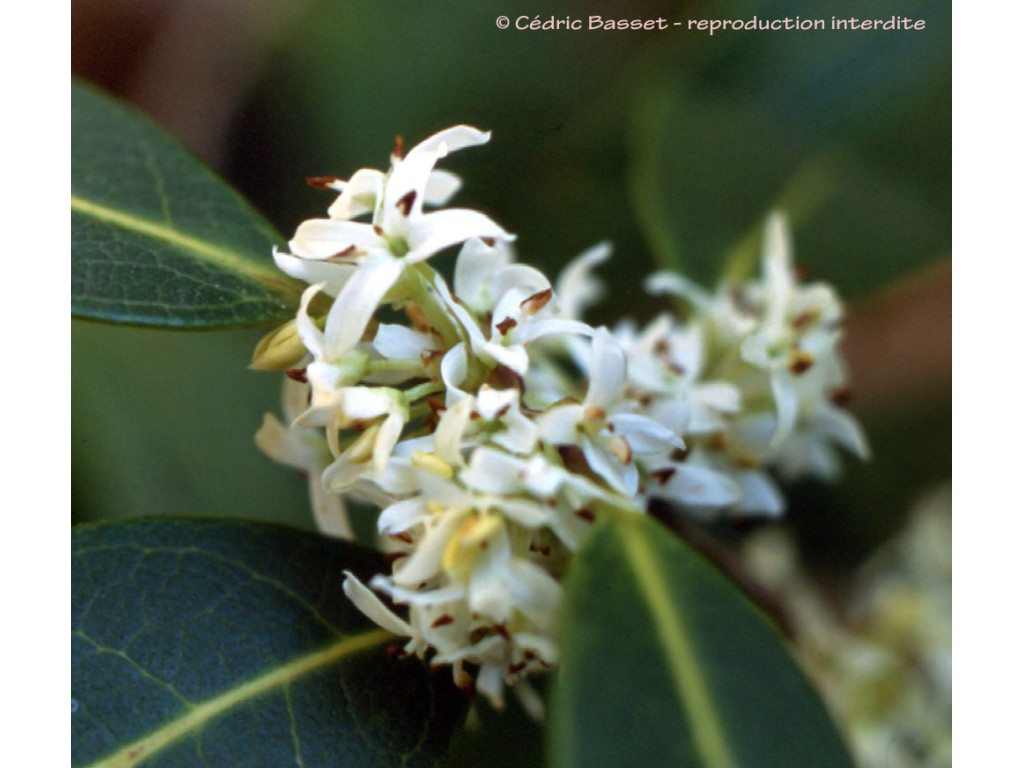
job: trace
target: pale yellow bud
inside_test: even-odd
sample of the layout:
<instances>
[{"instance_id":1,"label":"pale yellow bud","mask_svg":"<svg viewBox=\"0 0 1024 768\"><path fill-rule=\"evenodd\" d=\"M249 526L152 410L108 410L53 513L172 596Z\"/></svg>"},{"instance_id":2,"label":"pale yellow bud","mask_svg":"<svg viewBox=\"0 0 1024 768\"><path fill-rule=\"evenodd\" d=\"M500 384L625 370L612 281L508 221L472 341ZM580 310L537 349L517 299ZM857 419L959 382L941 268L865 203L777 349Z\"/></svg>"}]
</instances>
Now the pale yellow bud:
<instances>
[{"instance_id":1,"label":"pale yellow bud","mask_svg":"<svg viewBox=\"0 0 1024 768\"><path fill-rule=\"evenodd\" d=\"M285 370L293 368L306 356L307 351L298 335L296 321L293 319L265 335L259 342L255 350L249 367L254 370Z\"/></svg>"}]
</instances>

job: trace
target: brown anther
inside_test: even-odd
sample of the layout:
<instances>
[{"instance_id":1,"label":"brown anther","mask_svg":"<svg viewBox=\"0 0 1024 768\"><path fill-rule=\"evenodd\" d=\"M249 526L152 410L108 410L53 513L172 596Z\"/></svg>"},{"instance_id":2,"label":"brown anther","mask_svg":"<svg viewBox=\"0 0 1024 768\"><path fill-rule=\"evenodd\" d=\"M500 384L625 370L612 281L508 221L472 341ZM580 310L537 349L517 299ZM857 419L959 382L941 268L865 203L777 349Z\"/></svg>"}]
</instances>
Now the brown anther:
<instances>
[{"instance_id":1,"label":"brown anther","mask_svg":"<svg viewBox=\"0 0 1024 768\"><path fill-rule=\"evenodd\" d=\"M578 446L570 444L562 444L557 446L557 450L565 468L571 472L579 474L584 474L588 472L590 468L582 449Z\"/></svg>"},{"instance_id":2,"label":"brown anther","mask_svg":"<svg viewBox=\"0 0 1024 768\"><path fill-rule=\"evenodd\" d=\"M499 623L495 623L492 627L494 631L500 635L507 641L511 639L511 637L507 629L504 625Z\"/></svg>"},{"instance_id":3,"label":"brown anther","mask_svg":"<svg viewBox=\"0 0 1024 768\"><path fill-rule=\"evenodd\" d=\"M681 366L675 363L669 363L667 366L672 372L679 376L683 376L686 370Z\"/></svg>"},{"instance_id":4,"label":"brown anther","mask_svg":"<svg viewBox=\"0 0 1024 768\"><path fill-rule=\"evenodd\" d=\"M500 332L502 336L506 336L508 332L518 324L512 317L507 317L494 327Z\"/></svg>"},{"instance_id":5,"label":"brown anther","mask_svg":"<svg viewBox=\"0 0 1024 768\"><path fill-rule=\"evenodd\" d=\"M618 436L609 441L609 449L624 466L629 464L632 460L632 448L626 437Z\"/></svg>"},{"instance_id":6,"label":"brown anther","mask_svg":"<svg viewBox=\"0 0 1024 768\"><path fill-rule=\"evenodd\" d=\"M392 152L392 157L399 159L403 158L404 152L404 141L402 135L396 135L394 148Z\"/></svg>"},{"instance_id":7,"label":"brown anther","mask_svg":"<svg viewBox=\"0 0 1024 768\"><path fill-rule=\"evenodd\" d=\"M650 405L653 400L652 395L648 394L643 394L638 397L637 401L641 406L646 407Z\"/></svg>"},{"instance_id":8,"label":"brown anther","mask_svg":"<svg viewBox=\"0 0 1024 768\"><path fill-rule=\"evenodd\" d=\"M475 682L471 676L467 673L463 672L457 678L455 682L460 691L469 698L471 699L475 697Z\"/></svg>"},{"instance_id":9,"label":"brown anther","mask_svg":"<svg viewBox=\"0 0 1024 768\"><path fill-rule=\"evenodd\" d=\"M479 642L488 635L489 631L486 627L479 627L471 631L469 638L471 644L475 644Z\"/></svg>"},{"instance_id":10,"label":"brown anther","mask_svg":"<svg viewBox=\"0 0 1024 768\"><path fill-rule=\"evenodd\" d=\"M669 467L651 472L652 477L660 484L663 485L667 483L676 473L676 469L672 467Z\"/></svg>"},{"instance_id":11,"label":"brown anther","mask_svg":"<svg viewBox=\"0 0 1024 768\"><path fill-rule=\"evenodd\" d=\"M537 658L536 653L529 649L526 649L523 654L524 658L529 661L535 660Z\"/></svg>"},{"instance_id":12,"label":"brown anther","mask_svg":"<svg viewBox=\"0 0 1024 768\"><path fill-rule=\"evenodd\" d=\"M516 674L520 672L527 667L527 663L524 661L513 664L510 664L507 670L507 674L511 676Z\"/></svg>"},{"instance_id":13,"label":"brown anther","mask_svg":"<svg viewBox=\"0 0 1024 768\"><path fill-rule=\"evenodd\" d=\"M429 395L426 400L426 401L432 412L436 415L447 410L445 405L434 397Z\"/></svg>"},{"instance_id":14,"label":"brown anther","mask_svg":"<svg viewBox=\"0 0 1024 768\"><path fill-rule=\"evenodd\" d=\"M444 352L440 350L428 350L420 353L420 360L425 368L429 368L444 356Z\"/></svg>"},{"instance_id":15,"label":"brown anther","mask_svg":"<svg viewBox=\"0 0 1024 768\"><path fill-rule=\"evenodd\" d=\"M805 283L811 275L811 268L805 263L796 263L793 267L793 273L798 283Z\"/></svg>"},{"instance_id":16,"label":"brown anther","mask_svg":"<svg viewBox=\"0 0 1024 768\"><path fill-rule=\"evenodd\" d=\"M373 225L372 228L375 234L379 236L383 236L384 232L382 228L378 225Z\"/></svg>"},{"instance_id":17,"label":"brown anther","mask_svg":"<svg viewBox=\"0 0 1024 768\"><path fill-rule=\"evenodd\" d=\"M385 653L390 656L394 658L404 658L407 654L404 650L400 645L390 645L386 647Z\"/></svg>"},{"instance_id":18,"label":"brown anther","mask_svg":"<svg viewBox=\"0 0 1024 768\"><path fill-rule=\"evenodd\" d=\"M724 433L720 432L717 432L711 435L709 442L710 446L713 450L724 450L726 447L726 438Z\"/></svg>"},{"instance_id":19,"label":"brown anther","mask_svg":"<svg viewBox=\"0 0 1024 768\"><path fill-rule=\"evenodd\" d=\"M422 333L428 333L430 325L426 315L418 305L412 302L405 303L404 309L412 324L415 330Z\"/></svg>"},{"instance_id":20,"label":"brown anther","mask_svg":"<svg viewBox=\"0 0 1024 768\"><path fill-rule=\"evenodd\" d=\"M794 329L799 331L804 329L818 319L820 312L814 309L809 309L799 314L792 321L792 325Z\"/></svg>"},{"instance_id":21,"label":"brown anther","mask_svg":"<svg viewBox=\"0 0 1024 768\"><path fill-rule=\"evenodd\" d=\"M525 393L525 384L521 376L513 370L503 365L497 365L490 373L486 382L496 389L509 389L514 388L518 389L521 393Z\"/></svg>"},{"instance_id":22,"label":"brown anther","mask_svg":"<svg viewBox=\"0 0 1024 768\"><path fill-rule=\"evenodd\" d=\"M664 338L655 343L653 350L656 354L662 355L666 355L669 353L670 349L668 342Z\"/></svg>"},{"instance_id":23,"label":"brown anther","mask_svg":"<svg viewBox=\"0 0 1024 768\"><path fill-rule=\"evenodd\" d=\"M396 209L404 216L408 217L415 202L417 193L416 190L410 190L398 200L395 204Z\"/></svg>"},{"instance_id":24,"label":"brown anther","mask_svg":"<svg viewBox=\"0 0 1024 768\"><path fill-rule=\"evenodd\" d=\"M399 532L401 533L390 534L391 538L401 541L405 543L412 544L413 540L409 534L405 532Z\"/></svg>"},{"instance_id":25,"label":"brown anther","mask_svg":"<svg viewBox=\"0 0 1024 768\"><path fill-rule=\"evenodd\" d=\"M471 421L475 421L480 419L481 415L478 411L474 410L470 413L469 417Z\"/></svg>"},{"instance_id":26,"label":"brown anther","mask_svg":"<svg viewBox=\"0 0 1024 768\"><path fill-rule=\"evenodd\" d=\"M595 516L593 512L587 508L579 508L573 512L574 515L585 521L589 523L594 522Z\"/></svg>"},{"instance_id":27,"label":"brown anther","mask_svg":"<svg viewBox=\"0 0 1024 768\"><path fill-rule=\"evenodd\" d=\"M796 375L800 375L809 369L813 364L815 359L811 354L799 349L793 349L790 354L788 367L791 372Z\"/></svg>"},{"instance_id":28,"label":"brown anther","mask_svg":"<svg viewBox=\"0 0 1024 768\"><path fill-rule=\"evenodd\" d=\"M357 249L355 245L349 245L348 247L332 255L327 258L328 261L336 261L345 260L355 253Z\"/></svg>"},{"instance_id":29,"label":"brown anther","mask_svg":"<svg viewBox=\"0 0 1024 768\"><path fill-rule=\"evenodd\" d=\"M500 418L506 415L510 409L512 405L508 404L499 409L499 410L496 414L496 418Z\"/></svg>"},{"instance_id":30,"label":"brown anther","mask_svg":"<svg viewBox=\"0 0 1024 768\"><path fill-rule=\"evenodd\" d=\"M847 387L843 386L832 389L829 393L829 398L832 403L838 406L844 406L848 404L852 397L852 391Z\"/></svg>"},{"instance_id":31,"label":"brown anther","mask_svg":"<svg viewBox=\"0 0 1024 768\"><path fill-rule=\"evenodd\" d=\"M760 462L750 454L744 453L739 455L732 457L732 461L735 466L741 469L756 469L760 467Z\"/></svg>"},{"instance_id":32,"label":"brown anther","mask_svg":"<svg viewBox=\"0 0 1024 768\"><path fill-rule=\"evenodd\" d=\"M443 615L434 620L431 624L431 628L436 628L442 626L453 623L454 619L451 615L447 614L443 614Z\"/></svg>"},{"instance_id":33,"label":"brown anther","mask_svg":"<svg viewBox=\"0 0 1024 768\"><path fill-rule=\"evenodd\" d=\"M585 407L583 414L586 420L597 421L605 421L607 417L605 410L597 406L591 405Z\"/></svg>"},{"instance_id":34,"label":"brown anther","mask_svg":"<svg viewBox=\"0 0 1024 768\"><path fill-rule=\"evenodd\" d=\"M313 176L311 177L306 177L306 183L311 187L324 190L331 190L335 189L330 185L344 181L334 176Z\"/></svg>"},{"instance_id":35,"label":"brown anther","mask_svg":"<svg viewBox=\"0 0 1024 768\"><path fill-rule=\"evenodd\" d=\"M285 374L288 378L301 383L308 383L305 367L298 369L290 369L285 372Z\"/></svg>"},{"instance_id":36,"label":"brown anther","mask_svg":"<svg viewBox=\"0 0 1024 768\"><path fill-rule=\"evenodd\" d=\"M552 297L553 293L551 289L546 289L530 296L523 300L520 305L528 315L532 315L538 312L549 302Z\"/></svg>"},{"instance_id":37,"label":"brown anther","mask_svg":"<svg viewBox=\"0 0 1024 768\"><path fill-rule=\"evenodd\" d=\"M480 239L487 247L493 248L496 244L495 238L491 237L484 237Z\"/></svg>"}]
</instances>

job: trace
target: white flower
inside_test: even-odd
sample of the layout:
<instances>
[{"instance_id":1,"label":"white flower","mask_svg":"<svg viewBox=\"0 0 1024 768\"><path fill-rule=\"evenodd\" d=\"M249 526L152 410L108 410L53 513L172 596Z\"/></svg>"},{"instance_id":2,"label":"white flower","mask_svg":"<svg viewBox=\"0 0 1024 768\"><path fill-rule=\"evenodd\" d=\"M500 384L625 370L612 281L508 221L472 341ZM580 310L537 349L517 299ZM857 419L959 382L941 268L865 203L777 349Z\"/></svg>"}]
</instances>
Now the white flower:
<instances>
[{"instance_id":1,"label":"white flower","mask_svg":"<svg viewBox=\"0 0 1024 768\"><path fill-rule=\"evenodd\" d=\"M424 261L440 251L475 237L509 240L513 237L486 215L473 210L456 208L424 213L423 204L447 199L457 186L450 174L437 178L433 166L450 151L485 143L491 135L467 126L457 126L433 135L413 148L404 159L394 155L388 174L365 170L356 174L344 188L328 219L312 219L301 224L290 244L294 257L277 255L281 269L301 279L325 281L325 260L354 265L355 269L326 282L335 288L340 287L324 328L328 353L333 358L358 345L372 315L409 266ZM352 222L351 217L372 211L371 222Z\"/></svg>"},{"instance_id":2,"label":"white flower","mask_svg":"<svg viewBox=\"0 0 1024 768\"><path fill-rule=\"evenodd\" d=\"M637 491L638 474L633 454L661 454L685 447L682 440L668 428L642 415L612 410L620 401L621 392L626 380L626 355L607 329L602 327L594 332L588 370L589 382L587 393L582 403L572 402L554 405L536 418L543 439L553 445L574 445L580 448L590 469L602 478L616 491L631 498Z\"/></svg>"},{"instance_id":3,"label":"white flower","mask_svg":"<svg viewBox=\"0 0 1024 768\"><path fill-rule=\"evenodd\" d=\"M326 490L322 481L322 473L333 460L322 430L314 428L287 427L271 414L265 414L263 423L255 437L256 444L269 458L305 473L308 477L310 494L315 521L319 530L328 535L350 540L354 537L343 498ZM285 379L282 400L284 416L290 421L297 417L304 409L309 391L309 386L290 379Z\"/></svg>"}]
</instances>

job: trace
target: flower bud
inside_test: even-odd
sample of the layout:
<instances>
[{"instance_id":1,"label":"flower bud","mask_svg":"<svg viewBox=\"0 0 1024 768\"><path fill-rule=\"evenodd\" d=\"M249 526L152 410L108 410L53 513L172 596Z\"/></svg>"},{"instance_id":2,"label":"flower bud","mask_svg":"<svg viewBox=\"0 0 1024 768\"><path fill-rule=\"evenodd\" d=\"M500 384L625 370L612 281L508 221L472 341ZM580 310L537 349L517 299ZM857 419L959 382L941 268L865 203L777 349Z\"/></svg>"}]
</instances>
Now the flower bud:
<instances>
[{"instance_id":1,"label":"flower bud","mask_svg":"<svg viewBox=\"0 0 1024 768\"><path fill-rule=\"evenodd\" d=\"M296 367L299 362L306 356L307 351L298 334L296 320L293 319L265 335L258 343L253 355L250 365L250 369L257 370L285 370Z\"/></svg>"}]
</instances>

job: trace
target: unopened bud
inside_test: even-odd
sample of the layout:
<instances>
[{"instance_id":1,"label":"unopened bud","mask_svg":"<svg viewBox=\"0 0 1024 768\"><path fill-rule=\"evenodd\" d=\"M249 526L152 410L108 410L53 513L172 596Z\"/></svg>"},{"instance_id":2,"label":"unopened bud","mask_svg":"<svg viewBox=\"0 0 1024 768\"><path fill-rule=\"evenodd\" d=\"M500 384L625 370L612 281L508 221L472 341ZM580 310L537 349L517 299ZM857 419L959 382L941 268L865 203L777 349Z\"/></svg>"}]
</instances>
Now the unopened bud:
<instances>
[{"instance_id":1,"label":"unopened bud","mask_svg":"<svg viewBox=\"0 0 1024 768\"><path fill-rule=\"evenodd\" d=\"M298 334L296 321L293 319L265 335L259 342L255 350L249 367L254 370L284 370L295 368L306 355L307 351Z\"/></svg>"}]
</instances>

